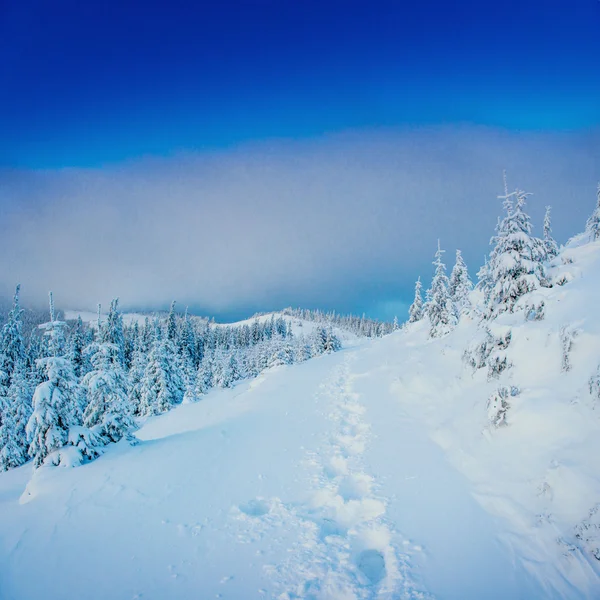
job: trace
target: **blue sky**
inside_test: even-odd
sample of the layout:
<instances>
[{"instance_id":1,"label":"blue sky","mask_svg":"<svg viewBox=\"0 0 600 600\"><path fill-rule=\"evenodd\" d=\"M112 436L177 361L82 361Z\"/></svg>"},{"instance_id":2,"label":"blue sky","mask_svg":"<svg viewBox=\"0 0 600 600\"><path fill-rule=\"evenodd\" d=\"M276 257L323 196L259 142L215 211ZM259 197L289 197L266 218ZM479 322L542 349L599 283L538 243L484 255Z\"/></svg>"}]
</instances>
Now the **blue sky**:
<instances>
[{"instance_id":1,"label":"blue sky","mask_svg":"<svg viewBox=\"0 0 600 600\"><path fill-rule=\"evenodd\" d=\"M498 186L491 171L499 165L509 165L518 184L539 186L561 214L552 190L575 194L565 223L575 227L592 207L600 123L600 4L597 0L466 2L249 1L245 2L103 2L7 0L0 7L0 196L3 212L19 222L24 237L35 231L39 205L84 186L94 193L76 197L83 218L91 195L96 205L105 201L102 185L120 185L121 204L136 203L135 191L151 177L140 175L145 164L180 180L194 180L189 164L217 160L220 170L241 166L260 177L276 171L278 184L291 193L285 218L291 221L301 208L302 197L281 183L303 181L301 174L290 175L290 164L300 165L307 153L327 163L323 150L335 145L334 163L350 153L356 160L361 137L373 151L405 152L404 171L420 174L410 185L429 181L421 174L461 169L462 176L435 215L466 206L457 199L470 194L468 180L489 177L490 210L480 224L493 227L498 209L493 202ZM360 275L340 280L342 299L317 283L270 285L272 302L283 300L345 310L387 312L394 298L408 299L416 265L424 269L431 257L423 255L413 267L391 261L401 281L374 271L367 260ZM266 299L243 291L244 285L233 276L226 288L235 298L234 304L198 298L198 304L224 316L266 306ZM391 207L404 203L401 188L395 197L377 185L377 171L381 181L395 177L376 166L398 167L388 160L373 161L371 155L363 160L369 164L369 190L361 199L366 206L374 196ZM243 190L228 190L229 220L234 229L244 229L236 220L245 201ZM500 154L484 163L468 162L476 146L499 141ZM467 256L482 256L491 231L464 243ZM436 134L436 147L455 148L429 164L422 150L429 145ZM401 217L417 227L427 215L408 204ZM278 148L291 162L274 166L269 148ZM138 269L139 287L148 289L147 303L152 304L152 286ZM335 274L361 270L340 260ZM333 182L344 173L337 164L329 172ZM543 165L539 159L541 147L553 149ZM410 166L410 146L417 148L418 164ZM458 231L436 233L458 243ZM90 303L72 290L67 301ZM343 198L331 201L343 213ZM341 226L337 243L346 244ZM461 161L464 138L469 148ZM42 261L34 251L30 262ZM177 236L177 222L168 225ZM214 203L224 202L215 191ZM203 206L208 215L216 208ZM62 277L54 283L66 287Z\"/></svg>"}]
</instances>

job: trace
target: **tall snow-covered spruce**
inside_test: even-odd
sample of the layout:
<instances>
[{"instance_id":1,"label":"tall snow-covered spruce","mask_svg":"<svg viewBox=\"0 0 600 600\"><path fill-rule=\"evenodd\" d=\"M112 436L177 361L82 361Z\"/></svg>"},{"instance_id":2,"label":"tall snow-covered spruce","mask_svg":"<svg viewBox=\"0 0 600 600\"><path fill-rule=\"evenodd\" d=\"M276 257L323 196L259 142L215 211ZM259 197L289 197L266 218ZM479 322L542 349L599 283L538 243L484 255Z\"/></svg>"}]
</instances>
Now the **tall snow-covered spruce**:
<instances>
[{"instance_id":1,"label":"tall snow-covered spruce","mask_svg":"<svg viewBox=\"0 0 600 600\"><path fill-rule=\"evenodd\" d=\"M116 344L106 342L95 345L91 359L92 370L83 377L82 384L86 392L87 404L83 417L85 427L92 429L104 443L115 442L121 439L134 425L131 408L127 394L127 378L121 362L121 353L119 348Z\"/></svg>"},{"instance_id":2,"label":"tall snow-covered spruce","mask_svg":"<svg viewBox=\"0 0 600 600\"><path fill-rule=\"evenodd\" d=\"M600 181L597 186L597 203L595 209L588 219L586 223L586 233L591 241L595 241L600 239Z\"/></svg>"},{"instance_id":3,"label":"tall snow-covered spruce","mask_svg":"<svg viewBox=\"0 0 600 600\"><path fill-rule=\"evenodd\" d=\"M547 206L544 218L543 227L543 241L545 252L545 259L550 260L558 255L559 250L558 245L552 235L551 220L551 207Z\"/></svg>"},{"instance_id":4,"label":"tall snow-covered spruce","mask_svg":"<svg viewBox=\"0 0 600 600\"><path fill-rule=\"evenodd\" d=\"M461 251L457 248L455 264L451 273L448 290L451 298L459 314L469 308L469 295L473 288L473 284L469 276L467 267L462 256Z\"/></svg>"},{"instance_id":5,"label":"tall snow-covered spruce","mask_svg":"<svg viewBox=\"0 0 600 600\"><path fill-rule=\"evenodd\" d=\"M427 293L427 300L424 307L424 311L430 322L430 337L440 337L450 332L455 326L457 322L457 315L456 308L449 294L449 282L446 272L446 268L442 258L444 252L441 248L438 239L438 247L436 252L434 261L435 271L431 286Z\"/></svg>"},{"instance_id":6,"label":"tall snow-covered spruce","mask_svg":"<svg viewBox=\"0 0 600 600\"><path fill-rule=\"evenodd\" d=\"M29 444L29 454L33 459L36 467L46 464L73 466L95 457L99 454L95 447L95 440L91 433L81 426L81 407L82 391L77 381L70 358L64 354L66 322L56 320L52 293L50 293L50 321L44 326L49 339L52 356L38 360L45 370L46 380L38 385L33 396L33 411L26 428Z\"/></svg>"},{"instance_id":7,"label":"tall snow-covered spruce","mask_svg":"<svg viewBox=\"0 0 600 600\"><path fill-rule=\"evenodd\" d=\"M423 307L422 288L422 284L419 277L415 284L415 291L414 300L412 304L409 309L409 322L412 323L420 321L423 317Z\"/></svg>"},{"instance_id":8,"label":"tall snow-covered spruce","mask_svg":"<svg viewBox=\"0 0 600 600\"><path fill-rule=\"evenodd\" d=\"M546 277L542 261L545 254L542 240L531 236L532 228L530 218L524 209L528 194L519 190L501 197L506 213L497 228L497 232L490 242L494 244L487 267L487 284L484 290L484 315L488 318L493 318L505 312L514 312L518 307L518 300L524 295L546 284Z\"/></svg>"},{"instance_id":9,"label":"tall snow-covered spruce","mask_svg":"<svg viewBox=\"0 0 600 600\"><path fill-rule=\"evenodd\" d=\"M27 358L22 331L22 310L19 303L20 286L16 286L13 307L2 330L0 341L0 472L23 464L27 458L27 448L25 426L31 412L31 391L27 375Z\"/></svg>"}]
</instances>

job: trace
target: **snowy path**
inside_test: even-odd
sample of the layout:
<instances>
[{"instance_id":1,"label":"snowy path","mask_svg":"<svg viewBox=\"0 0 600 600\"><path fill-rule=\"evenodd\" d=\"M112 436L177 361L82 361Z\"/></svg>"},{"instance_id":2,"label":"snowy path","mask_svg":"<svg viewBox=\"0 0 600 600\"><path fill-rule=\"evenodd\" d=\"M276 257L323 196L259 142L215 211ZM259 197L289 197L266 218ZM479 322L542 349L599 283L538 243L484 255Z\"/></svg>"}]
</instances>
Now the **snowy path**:
<instances>
[{"instance_id":1,"label":"snowy path","mask_svg":"<svg viewBox=\"0 0 600 600\"><path fill-rule=\"evenodd\" d=\"M303 501L275 505L277 499L266 502L264 518L271 519L277 513L277 526L268 532L272 537L280 530L298 532L285 560L265 567L274 587L274 596L282 600L357 600L413 598L477 599L540 598L544 595L498 541L501 531L497 522L479 506L470 493L467 482L446 460L442 451L428 436L416 419L409 416L391 390L395 369L378 364L379 354L371 355L369 348L347 351L342 361L331 369L315 397L328 425L316 450L308 452L301 466L311 474L311 488Z\"/></svg>"},{"instance_id":2,"label":"snowy path","mask_svg":"<svg viewBox=\"0 0 600 600\"><path fill-rule=\"evenodd\" d=\"M364 419L365 408L360 402L360 396L353 391L350 367L354 356L348 353L344 361L335 367L316 395L330 425L317 452L308 453L303 465L313 472L312 487L307 502L288 508L288 522L282 525L302 532L302 536L294 545L290 558L270 571L282 589L280 600L302 599L311 600L358 600L404 598L425 598L417 591L409 577L405 557L399 555L393 544L393 536L385 521L386 500L374 491L373 477L365 471L362 457L370 439L370 426Z\"/></svg>"}]
</instances>

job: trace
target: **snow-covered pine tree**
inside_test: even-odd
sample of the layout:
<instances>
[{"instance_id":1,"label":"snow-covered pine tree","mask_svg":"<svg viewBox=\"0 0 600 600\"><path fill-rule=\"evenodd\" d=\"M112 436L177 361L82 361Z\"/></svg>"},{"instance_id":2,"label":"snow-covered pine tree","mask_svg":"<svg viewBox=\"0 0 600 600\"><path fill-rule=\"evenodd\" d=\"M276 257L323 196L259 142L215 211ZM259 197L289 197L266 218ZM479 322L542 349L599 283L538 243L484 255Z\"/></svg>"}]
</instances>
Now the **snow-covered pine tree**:
<instances>
[{"instance_id":1,"label":"snow-covered pine tree","mask_svg":"<svg viewBox=\"0 0 600 600\"><path fill-rule=\"evenodd\" d=\"M89 369L89 362L84 353L85 343L83 323L80 314L69 337L68 346L68 353L74 369L75 374L78 379L84 376Z\"/></svg>"},{"instance_id":2,"label":"snow-covered pine tree","mask_svg":"<svg viewBox=\"0 0 600 600\"><path fill-rule=\"evenodd\" d=\"M146 340L143 331L138 330L133 340L133 349L130 368L127 374L128 378L128 396L132 412L139 415L139 408L141 400L143 380L145 371L147 364L147 360L149 349L146 345Z\"/></svg>"},{"instance_id":3,"label":"snow-covered pine tree","mask_svg":"<svg viewBox=\"0 0 600 600\"><path fill-rule=\"evenodd\" d=\"M594 211L588 219L586 223L586 232L589 236L591 242L600 239L600 183L598 183L597 190L597 202L596 207Z\"/></svg>"},{"instance_id":4,"label":"snow-covered pine tree","mask_svg":"<svg viewBox=\"0 0 600 600\"><path fill-rule=\"evenodd\" d=\"M175 310L176 301L174 299L171 304L169 313L167 318L166 335L167 339L176 345L178 334L177 320Z\"/></svg>"},{"instance_id":5,"label":"snow-covered pine tree","mask_svg":"<svg viewBox=\"0 0 600 600\"><path fill-rule=\"evenodd\" d=\"M415 293L414 300L412 304L409 309L409 323L419 322L423 317L423 307L422 288L422 284L419 276L415 284Z\"/></svg>"},{"instance_id":6,"label":"snow-covered pine tree","mask_svg":"<svg viewBox=\"0 0 600 600\"><path fill-rule=\"evenodd\" d=\"M4 471L19 466L25 462L25 458L22 446L19 442L17 435L17 428L14 416L14 412L11 400L9 396L0 394L0 471Z\"/></svg>"},{"instance_id":7,"label":"snow-covered pine tree","mask_svg":"<svg viewBox=\"0 0 600 600\"><path fill-rule=\"evenodd\" d=\"M558 255L559 249L557 244L552 235L551 220L551 207L546 205L546 208L543 225L543 241L545 253L545 260L551 260Z\"/></svg>"},{"instance_id":8,"label":"snow-covered pine tree","mask_svg":"<svg viewBox=\"0 0 600 600\"><path fill-rule=\"evenodd\" d=\"M0 370L4 372L7 378L6 383L9 387L12 377L16 365L26 361L26 353L22 330L22 316L23 310L20 306L19 301L20 285L17 285L14 297L13 306L3 327L0 339Z\"/></svg>"},{"instance_id":9,"label":"snow-covered pine tree","mask_svg":"<svg viewBox=\"0 0 600 600\"><path fill-rule=\"evenodd\" d=\"M23 464L27 460L28 456L27 451L28 447L26 429L27 424L32 412L32 403L33 387L30 380L26 361L16 363L8 393L9 405L11 408L15 426L15 438L20 449L19 464Z\"/></svg>"},{"instance_id":10,"label":"snow-covered pine tree","mask_svg":"<svg viewBox=\"0 0 600 600\"><path fill-rule=\"evenodd\" d=\"M106 322L101 326L99 339L102 344L112 344L116 347L119 362L124 368L125 364L125 340L122 316L118 307L119 299L115 298L111 302Z\"/></svg>"},{"instance_id":11,"label":"snow-covered pine tree","mask_svg":"<svg viewBox=\"0 0 600 600\"><path fill-rule=\"evenodd\" d=\"M317 327L313 332L312 336L311 353L312 356L318 356L324 353L327 341L327 330L323 327Z\"/></svg>"},{"instance_id":12,"label":"snow-covered pine tree","mask_svg":"<svg viewBox=\"0 0 600 600\"><path fill-rule=\"evenodd\" d=\"M435 259L433 263L435 267L435 271L431 286L427 293L428 300L424 307L424 313L428 316L430 323L430 337L440 337L450 332L455 326L457 322L457 316L456 309L449 294L449 281L446 275L446 267L442 260L442 256L445 251L441 250L440 243L438 239L438 248L435 254Z\"/></svg>"},{"instance_id":13,"label":"snow-covered pine tree","mask_svg":"<svg viewBox=\"0 0 600 600\"><path fill-rule=\"evenodd\" d=\"M127 377L121 363L120 350L115 343L102 343L95 346L95 351L91 357L92 370L83 377L82 384L86 392L87 400L87 406L83 416L84 426L90 428L105 443L118 441L135 425L131 415L131 407L127 394Z\"/></svg>"},{"instance_id":14,"label":"snow-covered pine tree","mask_svg":"<svg viewBox=\"0 0 600 600\"><path fill-rule=\"evenodd\" d=\"M71 362L68 357L59 354L64 350L64 322L56 320L52 293L50 293L50 322L45 325L46 334L49 338L49 348L53 355L38 360L46 371L46 380L38 385L33 396L33 411L26 428L29 445L28 451L34 462L34 466L38 467L47 462L54 465L65 464L79 464L85 460L95 458L99 453L95 448L94 437L81 427L80 403L82 395ZM63 451L62 448L68 445L73 447Z\"/></svg>"},{"instance_id":15,"label":"snow-covered pine tree","mask_svg":"<svg viewBox=\"0 0 600 600\"><path fill-rule=\"evenodd\" d=\"M184 393L184 382L182 376L181 364L173 344L161 330L160 325L157 318L155 324L155 337L145 370L141 386L141 394L138 412L142 416L159 414L182 402Z\"/></svg>"},{"instance_id":16,"label":"snow-covered pine tree","mask_svg":"<svg viewBox=\"0 0 600 600\"><path fill-rule=\"evenodd\" d=\"M340 351L341 347L341 342L334 332L331 326L329 326L326 331L326 338L325 342L324 351L328 353Z\"/></svg>"},{"instance_id":17,"label":"snow-covered pine tree","mask_svg":"<svg viewBox=\"0 0 600 600\"><path fill-rule=\"evenodd\" d=\"M214 368L213 353L209 351L205 353L203 358L199 365L196 377L196 384L195 393L197 398L207 393L212 388L213 382L213 372Z\"/></svg>"},{"instance_id":18,"label":"snow-covered pine tree","mask_svg":"<svg viewBox=\"0 0 600 600\"><path fill-rule=\"evenodd\" d=\"M498 226L497 233L491 240L494 245L488 265L489 284L484 293L485 317L492 318L506 311L513 312L520 297L546 284L545 271L542 263L543 253L539 250L543 242L530 234L532 229L530 218L524 210L525 202L528 194L519 189L512 193L502 197L506 214Z\"/></svg>"},{"instance_id":19,"label":"snow-covered pine tree","mask_svg":"<svg viewBox=\"0 0 600 600\"><path fill-rule=\"evenodd\" d=\"M27 357L22 332L22 310L19 304L19 296L20 286L16 287L13 307L2 330L0 342L0 470L6 470L23 464L27 458L27 445L24 427L31 412L31 394L27 379Z\"/></svg>"},{"instance_id":20,"label":"snow-covered pine tree","mask_svg":"<svg viewBox=\"0 0 600 600\"><path fill-rule=\"evenodd\" d=\"M449 287L448 289L450 296L456 307L458 314L467 309L470 304L469 295L473 288L473 284L469 276L468 271L460 250L457 248L455 264L449 279Z\"/></svg>"}]
</instances>

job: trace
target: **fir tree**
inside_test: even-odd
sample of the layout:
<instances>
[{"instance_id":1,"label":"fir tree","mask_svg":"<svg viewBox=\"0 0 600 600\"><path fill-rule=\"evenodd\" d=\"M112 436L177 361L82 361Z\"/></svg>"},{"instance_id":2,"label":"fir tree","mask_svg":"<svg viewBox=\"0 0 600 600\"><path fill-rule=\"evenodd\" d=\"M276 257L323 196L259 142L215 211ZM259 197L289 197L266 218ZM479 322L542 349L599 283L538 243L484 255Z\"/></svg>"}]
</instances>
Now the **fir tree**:
<instances>
[{"instance_id":1,"label":"fir tree","mask_svg":"<svg viewBox=\"0 0 600 600\"><path fill-rule=\"evenodd\" d=\"M181 372L181 364L179 360L173 343L162 334L158 321L155 320L155 339L150 352L141 385L140 403L138 409L139 415L155 415L167 411L175 405L182 402L184 391L184 383Z\"/></svg>"},{"instance_id":2,"label":"fir tree","mask_svg":"<svg viewBox=\"0 0 600 600\"><path fill-rule=\"evenodd\" d=\"M207 393L211 389L213 380L213 357L212 352L206 352L200 364L197 372L195 393L197 398Z\"/></svg>"},{"instance_id":3,"label":"fir tree","mask_svg":"<svg viewBox=\"0 0 600 600\"><path fill-rule=\"evenodd\" d=\"M551 207L547 206L544 218L543 229L543 241L545 253L545 260L550 260L558 255L559 249L557 244L552 235L551 220L550 214L551 212Z\"/></svg>"},{"instance_id":4,"label":"fir tree","mask_svg":"<svg viewBox=\"0 0 600 600\"><path fill-rule=\"evenodd\" d=\"M600 239L600 183L598 183L597 190L597 204L595 209L591 216L588 219L586 223L586 231L591 241L595 241Z\"/></svg>"},{"instance_id":5,"label":"fir tree","mask_svg":"<svg viewBox=\"0 0 600 600\"><path fill-rule=\"evenodd\" d=\"M120 351L116 344L107 343L97 345L91 359L92 370L83 377L82 384L86 391L87 399L87 406L83 416L84 426L93 430L105 443L118 441L134 426L127 394L127 378L120 359Z\"/></svg>"},{"instance_id":6,"label":"fir tree","mask_svg":"<svg viewBox=\"0 0 600 600\"><path fill-rule=\"evenodd\" d=\"M340 351L341 347L341 343L338 337L336 336L331 327L328 327L326 331L326 338L324 346L324 351L328 353Z\"/></svg>"},{"instance_id":7,"label":"fir tree","mask_svg":"<svg viewBox=\"0 0 600 600\"><path fill-rule=\"evenodd\" d=\"M531 235L532 228L529 216L524 211L525 201L528 194L519 190L503 197L506 215L498 227L497 234L490 242L495 244L488 265L489 284L485 292L485 306L487 318L492 318L506 311L513 312L519 298L546 283L544 269L542 263L541 241Z\"/></svg>"},{"instance_id":8,"label":"fir tree","mask_svg":"<svg viewBox=\"0 0 600 600\"><path fill-rule=\"evenodd\" d=\"M174 300L171 304L169 313L167 319L167 339L173 343L176 343L177 337L177 323L175 309L176 301Z\"/></svg>"},{"instance_id":9,"label":"fir tree","mask_svg":"<svg viewBox=\"0 0 600 600\"><path fill-rule=\"evenodd\" d=\"M22 310L19 304L19 296L20 286L16 287L13 307L2 330L0 356L0 470L6 470L23 464L26 460L27 454L26 450L27 446L24 426L31 411L31 400L30 391L27 380L27 356L22 334Z\"/></svg>"},{"instance_id":10,"label":"fir tree","mask_svg":"<svg viewBox=\"0 0 600 600\"><path fill-rule=\"evenodd\" d=\"M16 365L8 392L9 404L11 408L15 424L15 436L21 452L19 465L27 461L27 440L26 427L29 419L32 413L32 402L33 388L30 380L27 366L25 362L21 362Z\"/></svg>"},{"instance_id":11,"label":"fir tree","mask_svg":"<svg viewBox=\"0 0 600 600\"><path fill-rule=\"evenodd\" d=\"M13 373L17 364L25 362L26 358L26 354L22 331L22 316L23 310L20 306L19 301L20 285L17 285L15 293L13 306L8 316L7 321L3 327L0 342L0 370L4 372L7 378L6 385L10 385Z\"/></svg>"},{"instance_id":12,"label":"fir tree","mask_svg":"<svg viewBox=\"0 0 600 600\"><path fill-rule=\"evenodd\" d=\"M17 429L13 407L8 395L0 396L0 471L4 471L18 466L24 463L26 459L25 454L17 436Z\"/></svg>"},{"instance_id":13,"label":"fir tree","mask_svg":"<svg viewBox=\"0 0 600 600\"><path fill-rule=\"evenodd\" d=\"M99 339L102 344L113 344L117 350L117 356L121 366L125 367L125 340L122 316L118 307L119 299L117 298L112 300L106 322L101 328L99 327L100 334Z\"/></svg>"},{"instance_id":14,"label":"fir tree","mask_svg":"<svg viewBox=\"0 0 600 600\"><path fill-rule=\"evenodd\" d=\"M69 346L69 357L73 365L74 371L77 378L81 378L89 369L89 364L87 358L84 354L85 343L83 322L80 315L79 315L69 339L68 348Z\"/></svg>"},{"instance_id":15,"label":"fir tree","mask_svg":"<svg viewBox=\"0 0 600 600\"><path fill-rule=\"evenodd\" d=\"M143 380L147 363L148 349L146 346L143 331L139 331L133 341L134 346L131 361L131 365L128 374L128 395L133 414L139 414L139 410L141 401Z\"/></svg>"},{"instance_id":16,"label":"fir tree","mask_svg":"<svg viewBox=\"0 0 600 600\"><path fill-rule=\"evenodd\" d=\"M419 277L415 285L415 293L414 300L412 304L409 309L409 323L419 322L423 317L423 308L422 289L422 285Z\"/></svg>"},{"instance_id":17,"label":"fir tree","mask_svg":"<svg viewBox=\"0 0 600 600\"><path fill-rule=\"evenodd\" d=\"M448 290L451 299L454 303L459 314L468 307L470 303L469 299L469 295L473 287L466 265L462 257L461 251L456 249L456 260L449 281L449 286Z\"/></svg>"},{"instance_id":18,"label":"fir tree","mask_svg":"<svg viewBox=\"0 0 600 600\"><path fill-rule=\"evenodd\" d=\"M442 260L443 251L438 240L438 248L435 255L435 259L433 263L436 268L431 287L427 294L428 299L426 304L424 310L430 321L430 337L439 337L444 335L452 330L456 324L457 320L456 310L448 292L449 281L446 275L446 268Z\"/></svg>"},{"instance_id":19,"label":"fir tree","mask_svg":"<svg viewBox=\"0 0 600 600\"><path fill-rule=\"evenodd\" d=\"M52 356L38 360L46 372L46 380L38 385L33 396L33 411L26 428L30 456L34 459L34 466L39 467L50 457L51 464L61 464L63 458L58 451L68 444L76 447L79 462L97 455L97 451L86 444L88 440L70 436L70 429L79 425L81 416L80 409L81 392L74 373L72 365L68 357L58 355L64 348L64 322L56 321L53 299L50 292L50 321L45 327Z\"/></svg>"}]
</instances>

